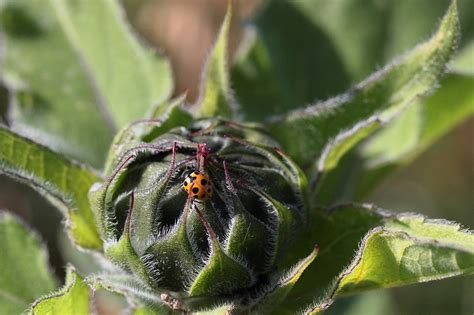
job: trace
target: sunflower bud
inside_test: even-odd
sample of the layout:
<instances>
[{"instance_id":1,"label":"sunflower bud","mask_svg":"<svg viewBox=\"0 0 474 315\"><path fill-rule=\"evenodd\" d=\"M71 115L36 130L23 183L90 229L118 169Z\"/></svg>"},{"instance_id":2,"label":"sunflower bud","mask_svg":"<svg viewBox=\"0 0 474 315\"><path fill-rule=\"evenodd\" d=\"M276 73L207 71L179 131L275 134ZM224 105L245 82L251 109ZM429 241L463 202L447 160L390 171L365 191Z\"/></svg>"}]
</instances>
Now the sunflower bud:
<instances>
[{"instance_id":1,"label":"sunflower bud","mask_svg":"<svg viewBox=\"0 0 474 315\"><path fill-rule=\"evenodd\" d=\"M220 301L238 303L254 298L267 288L272 286L272 281L282 273L280 265L288 248L296 238L306 216L303 195L305 179L300 170L277 148L277 144L257 126L240 124L216 119L196 121L188 128L176 128L160 136L153 121L138 123L124 131L114 145L110 155L106 181L92 186L90 200L99 221L107 258L123 269L135 275L156 292L182 302L189 308L202 308Z\"/></svg>"}]
</instances>

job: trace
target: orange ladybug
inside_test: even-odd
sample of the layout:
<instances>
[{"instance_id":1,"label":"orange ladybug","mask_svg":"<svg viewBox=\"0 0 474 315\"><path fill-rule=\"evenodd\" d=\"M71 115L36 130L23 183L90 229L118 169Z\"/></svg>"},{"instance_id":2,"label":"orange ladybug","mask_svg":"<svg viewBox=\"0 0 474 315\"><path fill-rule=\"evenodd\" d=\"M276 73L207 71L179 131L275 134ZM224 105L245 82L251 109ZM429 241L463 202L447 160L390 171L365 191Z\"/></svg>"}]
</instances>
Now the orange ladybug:
<instances>
[{"instance_id":1,"label":"orange ladybug","mask_svg":"<svg viewBox=\"0 0 474 315\"><path fill-rule=\"evenodd\" d=\"M192 196L193 199L204 201L208 199L212 196L213 189L212 188L212 184L210 180L208 175L196 170L189 174L186 178L183 183L183 188L188 194Z\"/></svg>"}]
</instances>

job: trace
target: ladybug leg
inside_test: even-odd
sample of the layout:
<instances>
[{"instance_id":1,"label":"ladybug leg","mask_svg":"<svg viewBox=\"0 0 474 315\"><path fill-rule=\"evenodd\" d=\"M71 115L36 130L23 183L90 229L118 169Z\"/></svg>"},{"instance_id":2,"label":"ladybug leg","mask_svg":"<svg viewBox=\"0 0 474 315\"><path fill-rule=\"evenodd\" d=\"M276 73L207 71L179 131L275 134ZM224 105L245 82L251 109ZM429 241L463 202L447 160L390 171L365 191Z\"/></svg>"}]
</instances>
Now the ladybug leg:
<instances>
[{"instance_id":1,"label":"ladybug leg","mask_svg":"<svg viewBox=\"0 0 474 315\"><path fill-rule=\"evenodd\" d=\"M200 172L204 172L204 165L206 160L209 153L209 150L206 143L198 143L197 147L196 160L196 169L200 171Z\"/></svg>"},{"instance_id":2,"label":"ladybug leg","mask_svg":"<svg viewBox=\"0 0 474 315\"><path fill-rule=\"evenodd\" d=\"M172 153L170 164L170 166L166 174L166 178L169 178L173 173L175 169L176 165L176 142L173 142L172 149L171 147Z\"/></svg>"},{"instance_id":3,"label":"ladybug leg","mask_svg":"<svg viewBox=\"0 0 474 315\"><path fill-rule=\"evenodd\" d=\"M233 177L231 176L227 166L227 163L224 159L223 164L223 168L226 180L226 185L231 192L234 193L236 192L235 186L239 186L244 188L248 190L252 190L251 185L246 180L241 178L239 175L240 174L234 175L238 178L234 179L235 185L232 183Z\"/></svg>"},{"instance_id":4,"label":"ladybug leg","mask_svg":"<svg viewBox=\"0 0 474 315\"><path fill-rule=\"evenodd\" d=\"M107 178L106 182L109 183L120 173L120 171L130 164L134 159L137 155L135 153L131 153L122 159L122 160L119 164L114 170L111 175ZM175 169L176 165L176 153L177 143L173 141L173 144L171 148L172 154L170 164L170 166L166 175L166 177L169 177Z\"/></svg>"},{"instance_id":5,"label":"ladybug leg","mask_svg":"<svg viewBox=\"0 0 474 315\"><path fill-rule=\"evenodd\" d=\"M217 239L216 233L213 230L209 222L205 217L203 213L201 212L196 204L193 204L193 208L197 214L200 220L203 224L211 239L211 240L216 241Z\"/></svg>"},{"instance_id":6,"label":"ladybug leg","mask_svg":"<svg viewBox=\"0 0 474 315\"><path fill-rule=\"evenodd\" d=\"M131 154L130 154L124 158L122 160L119 165L115 168L111 175L107 178L105 182L109 185L112 181L122 169L130 164L136 156L137 155L133 153Z\"/></svg>"}]
</instances>

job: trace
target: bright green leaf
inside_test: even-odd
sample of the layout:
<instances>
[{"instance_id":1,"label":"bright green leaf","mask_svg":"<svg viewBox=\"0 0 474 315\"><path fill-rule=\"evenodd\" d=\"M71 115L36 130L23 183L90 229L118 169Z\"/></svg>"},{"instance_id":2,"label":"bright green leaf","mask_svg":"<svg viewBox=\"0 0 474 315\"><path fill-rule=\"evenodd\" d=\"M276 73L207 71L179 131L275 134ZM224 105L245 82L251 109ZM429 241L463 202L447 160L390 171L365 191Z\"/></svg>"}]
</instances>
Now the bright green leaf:
<instances>
[{"instance_id":1,"label":"bright green leaf","mask_svg":"<svg viewBox=\"0 0 474 315\"><path fill-rule=\"evenodd\" d=\"M13 216L5 212L0 212L0 251L1 255L0 264L0 314L19 314L27 308L37 297L45 294L56 288L56 282L49 268L47 252L37 235L33 234Z\"/></svg>"},{"instance_id":2,"label":"bright green leaf","mask_svg":"<svg viewBox=\"0 0 474 315\"><path fill-rule=\"evenodd\" d=\"M431 39L370 77L345 94L302 110L293 111L287 115L278 117L269 123L269 128L276 139L280 141L289 154L301 164L306 165L317 156L321 154L323 148L328 142L343 130L351 127L377 113L383 118L405 107L419 97L429 92L435 87L438 77L442 74L456 44L458 35L458 22L456 5L453 3L443 19L437 31Z\"/></svg>"},{"instance_id":3,"label":"bright green leaf","mask_svg":"<svg viewBox=\"0 0 474 315\"><path fill-rule=\"evenodd\" d=\"M317 162L312 167L309 171L311 175L310 184L310 196L312 201L321 202L321 194L322 192L324 197L328 197L339 191L335 190L328 192L321 189L321 183L325 184L322 189L326 189L327 183L327 174L331 174L332 170L336 169L341 158L351 149L360 142L382 126L381 118L374 116L369 118L369 119L358 124L351 129L343 131L327 144L323 150L321 155Z\"/></svg>"},{"instance_id":4,"label":"bright green leaf","mask_svg":"<svg viewBox=\"0 0 474 315\"><path fill-rule=\"evenodd\" d=\"M441 88L422 103L417 104L392 123L384 130L372 138L358 150L358 168L354 169L350 184L357 188L355 192L355 199L362 199L369 191L395 170L412 161L437 140L454 127L474 113L474 75L450 73L441 83Z\"/></svg>"},{"instance_id":5,"label":"bright green leaf","mask_svg":"<svg viewBox=\"0 0 474 315\"><path fill-rule=\"evenodd\" d=\"M449 73L441 82L441 86L434 94L423 100L416 101L411 108L385 127L382 131L374 135L368 142L352 151L350 155L345 157L339 165L320 180L318 189L314 196L318 204L328 205L346 200L362 200L381 182L396 170L412 161L431 145L454 127L474 113L474 76L469 74Z\"/></svg>"},{"instance_id":6,"label":"bright green leaf","mask_svg":"<svg viewBox=\"0 0 474 315\"><path fill-rule=\"evenodd\" d=\"M228 43L229 31L232 15L232 9L229 2L228 10L223 22L216 41L206 62L203 72L199 98L195 106L198 117L212 117L219 116L227 118L233 117L233 112L236 105L231 91L228 64Z\"/></svg>"},{"instance_id":7,"label":"bright green leaf","mask_svg":"<svg viewBox=\"0 0 474 315\"><path fill-rule=\"evenodd\" d=\"M149 141L159 136L176 127L186 127L192 122L193 118L190 113L183 108L180 104L175 103L171 103L167 110L163 112L159 119L160 123L155 125L145 132L143 134L143 141Z\"/></svg>"},{"instance_id":8,"label":"bright green leaf","mask_svg":"<svg viewBox=\"0 0 474 315\"><path fill-rule=\"evenodd\" d=\"M338 285L337 294L354 293L363 290L378 288L384 288L442 279L448 277L465 274L474 274L474 235L454 229L448 224L442 227L439 225L435 227L438 233L447 234L440 238L433 234L433 229L428 222L421 230L421 238L418 232L405 227L403 232L382 229L371 232L365 240L357 262L347 270ZM423 232L433 235L430 237L424 236Z\"/></svg>"},{"instance_id":9,"label":"bright green leaf","mask_svg":"<svg viewBox=\"0 0 474 315\"><path fill-rule=\"evenodd\" d=\"M326 172L336 167L342 156L363 139L374 132L383 123L376 117L371 117L371 118L355 126L350 130L341 132L336 138L326 145L318 162L317 168L318 172Z\"/></svg>"},{"instance_id":10,"label":"bright green leaf","mask_svg":"<svg viewBox=\"0 0 474 315\"><path fill-rule=\"evenodd\" d=\"M0 126L0 172L26 183L47 196L57 206L67 214L67 223L70 235L74 242L81 247L92 249L102 249L102 243L97 230L95 219L88 203L87 193L92 184L101 179L93 171L80 164L73 162L43 146Z\"/></svg>"},{"instance_id":11,"label":"bright green leaf","mask_svg":"<svg viewBox=\"0 0 474 315\"><path fill-rule=\"evenodd\" d=\"M16 89L16 105L12 109L11 117L15 126L35 128L34 136L42 140L55 149L99 167L104 160L106 150L116 128L124 126L128 122L141 118L152 105L164 101L170 94L172 85L169 64L153 53L141 47L128 28L123 14L115 1L108 0L88 1L49 1L1 0L0 5L0 29L5 39L6 55L2 62L2 76L10 87Z\"/></svg>"},{"instance_id":12,"label":"bright green leaf","mask_svg":"<svg viewBox=\"0 0 474 315\"><path fill-rule=\"evenodd\" d=\"M453 68L458 72L464 73L468 73L472 75L474 75L474 39L473 39L461 50L460 50L458 54L453 63Z\"/></svg>"},{"instance_id":13,"label":"bright green leaf","mask_svg":"<svg viewBox=\"0 0 474 315\"><path fill-rule=\"evenodd\" d=\"M294 287L283 307L289 311L303 310L317 300L314 310L327 307L339 293L351 293L362 290L397 286L439 279L464 274L474 273L474 235L470 232L461 229L459 225L447 221L427 219L420 215L406 214L393 214L370 205L352 205L348 204L335 207L328 210L315 212L311 237L303 241L309 244L313 242L320 244L321 250L317 260L310 265ZM358 254L354 257L354 252L359 248ZM297 298L299 303L293 303Z\"/></svg>"},{"instance_id":14,"label":"bright green leaf","mask_svg":"<svg viewBox=\"0 0 474 315\"><path fill-rule=\"evenodd\" d=\"M151 49L147 50L140 46L139 42L134 38L124 18L124 14L121 10L116 1L106 0L79 2L70 0L50 0L62 29L70 43L83 61L100 98L104 103L117 126L122 127L131 121L141 118L153 104L162 102L170 96L172 84L169 65Z\"/></svg>"},{"instance_id":15,"label":"bright green leaf","mask_svg":"<svg viewBox=\"0 0 474 315\"><path fill-rule=\"evenodd\" d=\"M380 165L387 161L395 160L405 156L417 146L420 136L418 126L422 123L421 120L420 110L422 109L418 102L394 120L394 122L379 132L377 137L373 137L370 141L362 146L368 157L370 156L374 159L366 161L370 165Z\"/></svg>"},{"instance_id":16,"label":"bright green leaf","mask_svg":"<svg viewBox=\"0 0 474 315\"><path fill-rule=\"evenodd\" d=\"M90 303L91 291L87 284L83 280L80 275L76 273L75 269L70 265L67 270L66 278L66 282L63 288L58 291L37 300L31 307L29 315L61 315L65 314L76 315L87 315L91 313L91 307Z\"/></svg>"},{"instance_id":17,"label":"bright green leaf","mask_svg":"<svg viewBox=\"0 0 474 315\"><path fill-rule=\"evenodd\" d=\"M150 108L150 113L146 116L150 119L160 119L164 114L166 117L166 112L171 108L185 106L187 96L187 92L184 93L175 98L169 99L157 105Z\"/></svg>"},{"instance_id":18,"label":"bright green leaf","mask_svg":"<svg viewBox=\"0 0 474 315\"><path fill-rule=\"evenodd\" d=\"M67 41L56 20L52 9L44 9L50 4L46 1L21 1L0 0L0 29L7 51L2 61L0 74L9 88L17 90L14 95L16 105L9 109L13 127L35 129L29 133L35 136L35 140L46 143L56 150L92 164L97 167L101 166L109 142L112 138L113 132L97 106L94 92L72 48L68 46Z\"/></svg>"}]
</instances>

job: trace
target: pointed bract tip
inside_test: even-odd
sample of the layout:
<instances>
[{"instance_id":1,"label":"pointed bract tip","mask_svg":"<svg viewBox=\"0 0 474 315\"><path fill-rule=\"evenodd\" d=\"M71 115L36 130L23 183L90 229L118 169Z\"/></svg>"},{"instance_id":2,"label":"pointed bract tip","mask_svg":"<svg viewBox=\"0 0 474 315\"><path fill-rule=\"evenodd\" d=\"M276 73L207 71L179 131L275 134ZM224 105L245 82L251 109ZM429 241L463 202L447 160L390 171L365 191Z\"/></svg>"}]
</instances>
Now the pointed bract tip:
<instances>
[{"instance_id":1,"label":"pointed bract tip","mask_svg":"<svg viewBox=\"0 0 474 315\"><path fill-rule=\"evenodd\" d=\"M316 244L314 250L315 254L318 255L320 251L320 247L319 244Z\"/></svg>"}]
</instances>

